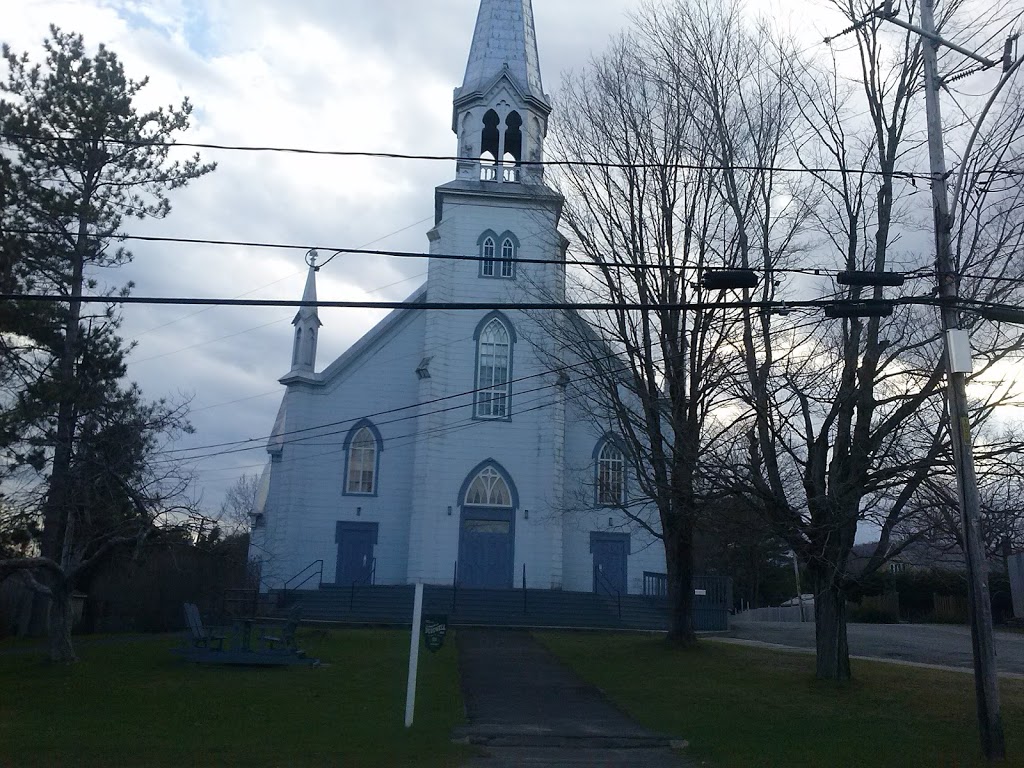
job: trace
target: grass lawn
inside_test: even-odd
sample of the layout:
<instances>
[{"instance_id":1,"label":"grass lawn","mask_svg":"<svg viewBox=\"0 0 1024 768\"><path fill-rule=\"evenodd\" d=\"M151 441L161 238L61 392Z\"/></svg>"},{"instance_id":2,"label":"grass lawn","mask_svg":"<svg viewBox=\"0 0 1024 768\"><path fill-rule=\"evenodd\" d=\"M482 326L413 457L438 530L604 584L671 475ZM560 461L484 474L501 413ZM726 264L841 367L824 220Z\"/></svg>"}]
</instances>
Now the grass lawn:
<instances>
[{"instance_id":1,"label":"grass lawn","mask_svg":"<svg viewBox=\"0 0 1024 768\"><path fill-rule=\"evenodd\" d=\"M858 661L853 662L854 681L846 686L819 682L814 677L814 656L771 651L704 641L692 650L672 650L658 637L636 635L544 634L537 637L588 681L596 685L629 714L651 729L689 740L688 754L704 764L720 768L743 766L802 768L949 766L987 766L981 755L975 721L973 675ZM1024 766L1024 680L1004 680L1000 689L1009 760L1002 765Z\"/></svg>"},{"instance_id":2,"label":"grass lawn","mask_svg":"<svg viewBox=\"0 0 1024 768\"><path fill-rule=\"evenodd\" d=\"M44 663L39 655L22 653L10 642L0 642L0 766L306 766L380 767L457 765L467 752L450 743L450 730L464 720L452 635L440 653L421 652L415 726L407 731L403 725L409 642L409 631L352 630L301 636L299 645L326 664L320 667L243 668L189 665L169 653L180 640L166 636L127 641L79 642L76 647L82 662L66 669Z\"/></svg>"}]
</instances>

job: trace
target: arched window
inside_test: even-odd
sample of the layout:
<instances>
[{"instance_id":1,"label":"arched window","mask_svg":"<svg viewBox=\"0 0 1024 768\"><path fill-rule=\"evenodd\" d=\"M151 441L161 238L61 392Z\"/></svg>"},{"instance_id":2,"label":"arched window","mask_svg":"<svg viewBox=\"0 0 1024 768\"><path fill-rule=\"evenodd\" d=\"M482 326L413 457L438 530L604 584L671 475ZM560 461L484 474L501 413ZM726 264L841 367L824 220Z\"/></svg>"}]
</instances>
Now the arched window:
<instances>
[{"instance_id":1,"label":"arched window","mask_svg":"<svg viewBox=\"0 0 1024 768\"><path fill-rule=\"evenodd\" d=\"M488 466L477 475L469 486L464 499L464 506L475 506L508 508L513 506L512 497L508 485L502 476L495 468Z\"/></svg>"},{"instance_id":2,"label":"arched window","mask_svg":"<svg viewBox=\"0 0 1024 768\"><path fill-rule=\"evenodd\" d=\"M487 230L480 236L478 243L480 250L480 277L514 279L516 275L515 263L518 256L519 243L517 238L511 231L507 231L499 236L492 230Z\"/></svg>"},{"instance_id":3,"label":"arched window","mask_svg":"<svg viewBox=\"0 0 1024 768\"><path fill-rule=\"evenodd\" d=\"M523 157L522 117L514 111L507 116L505 123L506 128L504 136L503 175L503 181L510 182L520 182L519 167Z\"/></svg>"},{"instance_id":4,"label":"arched window","mask_svg":"<svg viewBox=\"0 0 1024 768\"><path fill-rule=\"evenodd\" d=\"M346 468L345 495L376 495L378 484L379 435L369 422L362 425L357 425L350 434L346 442Z\"/></svg>"},{"instance_id":5,"label":"arched window","mask_svg":"<svg viewBox=\"0 0 1024 768\"><path fill-rule=\"evenodd\" d=\"M481 255L483 260L481 263L481 275L492 278L495 274L495 242L493 238L488 237L483 241Z\"/></svg>"},{"instance_id":6,"label":"arched window","mask_svg":"<svg viewBox=\"0 0 1024 768\"><path fill-rule=\"evenodd\" d=\"M606 438L602 442L597 453L597 498L598 504L608 506L619 506L625 502L625 462L623 452L613 440Z\"/></svg>"},{"instance_id":7,"label":"arched window","mask_svg":"<svg viewBox=\"0 0 1024 768\"><path fill-rule=\"evenodd\" d=\"M487 111L483 118L483 127L481 135L481 180L488 181L497 181L497 175L495 165L500 155L500 133L499 129L500 117L493 109Z\"/></svg>"},{"instance_id":8,"label":"arched window","mask_svg":"<svg viewBox=\"0 0 1024 768\"><path fill-rule=\"evenodd\" d=\"M507 238L503 241L502 247L501 260L501 276L504 278L510 278L514 276L514 268L515 246L511 239Z\"/></svg>"},{"instance_id":9,"label":"arched window","mask_svg":"<svg viewBox=\"0 0 1024 768\"><path fill-rule=\"evenodd\" d=\"M509 419L510 379L512 360L512 341L509 329L499 317L495 316L484 324L478 334L477 357L477 388L475 404L475 416L484 419Z\"/></svg>"}]
</instances>

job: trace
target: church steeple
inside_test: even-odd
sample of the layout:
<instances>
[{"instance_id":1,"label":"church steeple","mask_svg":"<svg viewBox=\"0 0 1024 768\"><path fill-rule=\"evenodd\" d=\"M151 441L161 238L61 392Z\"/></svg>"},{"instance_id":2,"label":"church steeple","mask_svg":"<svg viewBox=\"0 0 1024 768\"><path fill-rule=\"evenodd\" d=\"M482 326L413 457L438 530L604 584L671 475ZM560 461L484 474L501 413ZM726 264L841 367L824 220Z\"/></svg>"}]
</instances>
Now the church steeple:
<instances>
[{"instance_id":1,"label":"church steeple","mask_svg":"<svg viewBox=\"0 0 1024 768\"><path fill-rule=\"evenodd\" d=\"M292 372L315 372L318 329L323 325L318 316L318 308L314 305L300 307L293 321L295 328L291 368ZM316 275L319 269L316 265L316 251L310 253L310 264L302 300L304 302L317 302Z\"/></svg>"},{"instance_id":2,"label":"church steeple","mask_svg":"<svg viewBox=\"0 0 1024 768\"><path fill-rule=\"evenodd\" d=\"M477 21L463 84L454 91L453 129L459 138L458 178L488 182L540 184L543 180L541 167L522 164L543 160L543 145L551 104L543 89L531 0L481 0Z\"/></svg>"}]
</instances>

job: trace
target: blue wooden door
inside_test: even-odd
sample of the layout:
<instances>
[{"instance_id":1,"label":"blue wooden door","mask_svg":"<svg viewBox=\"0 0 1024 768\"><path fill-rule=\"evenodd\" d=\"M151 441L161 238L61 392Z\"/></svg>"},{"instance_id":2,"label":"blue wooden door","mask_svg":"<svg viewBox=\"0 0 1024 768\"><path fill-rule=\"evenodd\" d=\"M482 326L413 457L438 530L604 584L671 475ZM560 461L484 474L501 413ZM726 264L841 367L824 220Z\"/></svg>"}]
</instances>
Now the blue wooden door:
<instances>
[{"instance_id":1,"label":"blue wooden door","mask_svg":"<svg viewBox=\"0 0 1024 768\"><path fill-rule=\"evenodd\" d=\"M462 522L458 568L458 581L460 586L488 589L506 589L511 587L512 581L513 536L511 519L484 519L465 517Z\"/></svg>"},{"instance_id":2,"label":"blue wooden door","mask_svg":"<svg viewBox=\"0 0 1024 768\"><path fill-rule=\"evenodd\" d=\"M594 591L599 594L627 594L627 571L628 541L623 539L610 538L592 540L591 547L593 555Z\"/></svg>"},{"instance_id":3,"label":"blue wooden door","mask_svg":"<svg viewBox=\"0 0 1024 768\"><path fill-rule=\"evenodd\" d=\"M354 584L368 584L372 582L374 554L374 547L377 537L376 527L339 527L337 538L338 550L336 577L336 585L348 586Z\"/></svg>"}]
</instances>

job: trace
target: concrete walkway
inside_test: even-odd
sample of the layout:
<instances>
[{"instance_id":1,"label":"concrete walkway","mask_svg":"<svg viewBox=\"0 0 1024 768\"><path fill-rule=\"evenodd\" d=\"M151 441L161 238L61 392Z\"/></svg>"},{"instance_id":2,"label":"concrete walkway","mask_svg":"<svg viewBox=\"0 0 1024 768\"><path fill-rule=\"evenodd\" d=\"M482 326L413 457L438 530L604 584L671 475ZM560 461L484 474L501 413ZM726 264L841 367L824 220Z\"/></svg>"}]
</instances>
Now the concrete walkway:
<instances>
[{"instance_id":1,"label":"concrete walkway","mask_svg":"<svg viewBox=\"0 0 1024 768\"><path fill-rule=\"evenodd\" d=\"M526 632L488 630L460 630L457 635L460 674L468 724L455 730L453 739L480 746L485 754L465 764L465 768L596 766L611 768L683 768L690 765L671 749L672 742L668 737L648 731L623 714L596 689L580 679Z\"/></svg>"}]
</instances>

